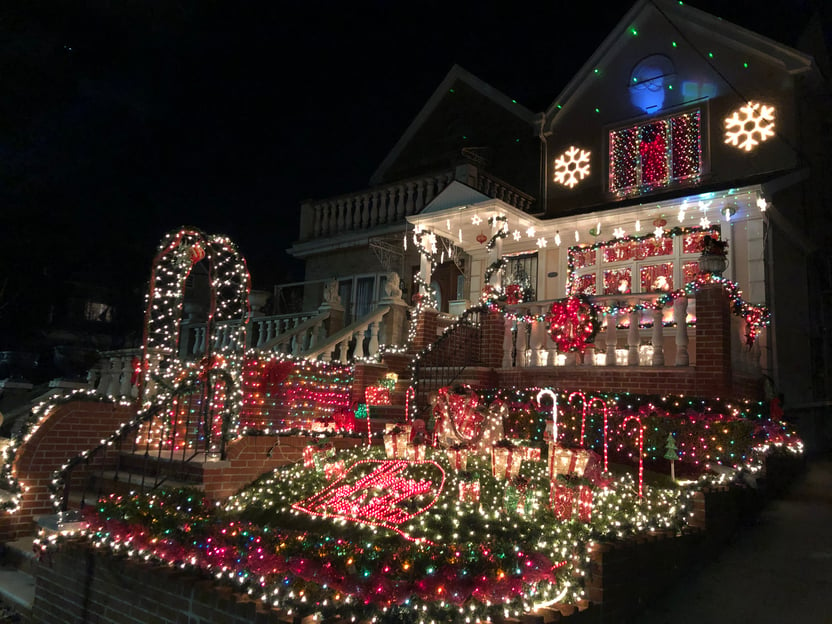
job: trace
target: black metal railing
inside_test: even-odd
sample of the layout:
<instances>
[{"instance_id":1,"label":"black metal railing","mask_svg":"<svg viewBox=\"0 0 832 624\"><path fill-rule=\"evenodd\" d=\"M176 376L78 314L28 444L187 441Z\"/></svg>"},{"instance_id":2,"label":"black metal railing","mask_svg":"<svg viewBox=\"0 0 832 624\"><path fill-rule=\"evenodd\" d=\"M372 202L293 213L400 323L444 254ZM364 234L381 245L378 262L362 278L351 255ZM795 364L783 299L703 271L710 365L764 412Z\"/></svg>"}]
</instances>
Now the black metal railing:
<instances>
[{"instance_id":1,"label":"black metal railing","mask_svg":"<svg viewBox=\"0 0 832 624\"><path fill-rule=\"evenodd\" d=\"M202 471L198 463L214 459L225 459L226 445L234 410L230 397L232 381L227 371L215 368L196 372L159 397L155 403L141 412L94 448L78 455L53 474L51 493L56 511L65 512L71 507L82 509L90 496L97 500L103 495L150 491L165 485L180 487L199 484Z\"/></svg>"},{"instance_id":2,"label":"black metal railing","mask_svg":"<svg viewBox=\"0 0 832 624\"><path fill-rule=\"evenodd\" d=\"M480 364L480 348L482 336L481 321L485 311L485 306L477 306L465 310L454 324L448 327L436 341L418 353L411 362L411 383L413 390L413 398L410 404L408 417L412 418L419 417L427 420L430 406L430 395L439 388L451 385L459 379L466 368Z\"/></svg>"}]
</instances>

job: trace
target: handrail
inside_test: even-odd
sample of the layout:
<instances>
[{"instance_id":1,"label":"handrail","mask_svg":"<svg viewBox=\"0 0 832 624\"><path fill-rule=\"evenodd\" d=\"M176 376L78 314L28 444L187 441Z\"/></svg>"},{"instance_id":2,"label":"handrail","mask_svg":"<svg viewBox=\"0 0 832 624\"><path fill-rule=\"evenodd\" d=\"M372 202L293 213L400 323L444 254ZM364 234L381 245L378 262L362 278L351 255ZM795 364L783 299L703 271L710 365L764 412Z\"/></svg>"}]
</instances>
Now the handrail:
<instances>
[{"instance_id":1,"label":"handrail","mask_svg":"<svg viewBox=\"0 0 832 624\"><path fill-rule=\"evenodd\" d=\"M319 313L287 331L279 334L270 340L259 345L257 349L266 350L272 350L275 346L289 342L298 335L305 335L306 332L322 323L324 321L330 318L331 310L325 310ZM300 316L299 315L282 315L283 317L290 316Z\"/></svg>"},{"instance_id":2,"label":"handrail","mask_svg":"<svg viewBox=\"0 0 832 624\"><path fill-rule=\"evenodd\" d=\"M408 417L413 418L420 409L427 406L428 391L453 384L468 366L476 365L479 361L479 349L481 341L481 316L487 309L486 304L479 304L463 311L455 324L447 328L437 340L420 351L411 361L411 385L414 391L414 400L411 404L412 412ZM448 343L458 337L464 350L461 362L455 362L453 356L457 353L448 353L442 347L444 343ZM434 374L431 379L427 379L425 373L429 367ZM463 332L469 332L473 329L477 335L462 336ZM426 388L428 380L434 388ZM471 348L477 350L475 354L470 353Z\"/></svg>"},{"instance_id":3,"label":"handrail","mask_svg":"<svg viewBox=\"0 0 832 624\"><path fill-rule=\"evenodd\" d=\"M142 411L132 420L123 424L112 434L95 447L77 455L53 473L49 487L53 505L56 511L62 513L67 511L70 492L73 483L72 471L81 464L88 465L107 448L115 446L120 453L123 442L146 426L148 433L153 431L155 417L166 415L170 409L176 409L180 400L199 390L214 391L218 383L224 383L227 393L232 383L230 375L224 370L214 368L206 370L194 370L168 393L156 395L154 403ZM202 443L205 448L201 451L194 445L190 456L186 456L189 446L188 437L176 441L177 427L181 424L175 419L169 424L162 422L161 427L169 426L173 436L169 451L164 456L161 442L154 451L157 461L154 475L148 475L151 456L151 446L147 441L144 445L144 453L138 457L144 461L138 483L132 484L132 473L128 472L127 486L134 486L143 491L158 488L170 478L171 474L160 474L159 460L177 460L184 464L190 462L200 455L207 457L213 432L214 414L206 413L197 422L191 423L188 419L184 424L184 436L188 436L192 427L196 430L194 441ZM225 439L228 435L232 415L230 406L220 412L221 419L220 432L220 459L225 459ZM119 457L115 461L116 479L122 464ZM136 437L133 441L133 452L139 450ZM204 396L201 404L208 405L213 402ZM79 503L83 509L85 502L85 490ZM177 444L181 445L181 458L173 456L178 453ZM186 409L187 418L190 419L190 410ZM102 462L99 467L103 473Z\"/></svg>"},{"instance_id":4,"label":"handrail","mask_svg":"<svg viewBox=\"0 0 832 624\"><path fill-rule=\"evenodd\" d=\"M305 358L314 360L327 353L331 353L340 344L348 341L358 332L366 329L373 323L380 321L387 313L390 309L390 305L383 305L374 310L328 338L326 342L313 349L302 353ZM375 355L374 352L369 355Z\"/></svg>"}]
</instances>

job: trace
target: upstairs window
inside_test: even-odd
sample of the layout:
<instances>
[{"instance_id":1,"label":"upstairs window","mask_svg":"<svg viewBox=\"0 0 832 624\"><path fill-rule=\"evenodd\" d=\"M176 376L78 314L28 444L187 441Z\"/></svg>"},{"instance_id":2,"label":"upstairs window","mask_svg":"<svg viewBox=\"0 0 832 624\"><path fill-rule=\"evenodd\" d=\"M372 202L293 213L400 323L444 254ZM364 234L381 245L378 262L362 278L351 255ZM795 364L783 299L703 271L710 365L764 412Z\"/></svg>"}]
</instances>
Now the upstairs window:
<instances>
[{"instance_id":1,"label":"upstairs window","mask_svg":"<svg viewBox=\"0 0 832 624\"><path fill-rule=\"evenodd\" d=\"M701 112L697 110L670 117L648 121L638 125L611 131L609 137L609 187L611 192L621 197L639 194L666 187L674 183L698 178L701 174L702 166L701 143Z\"/></svg>"}]
</instances>

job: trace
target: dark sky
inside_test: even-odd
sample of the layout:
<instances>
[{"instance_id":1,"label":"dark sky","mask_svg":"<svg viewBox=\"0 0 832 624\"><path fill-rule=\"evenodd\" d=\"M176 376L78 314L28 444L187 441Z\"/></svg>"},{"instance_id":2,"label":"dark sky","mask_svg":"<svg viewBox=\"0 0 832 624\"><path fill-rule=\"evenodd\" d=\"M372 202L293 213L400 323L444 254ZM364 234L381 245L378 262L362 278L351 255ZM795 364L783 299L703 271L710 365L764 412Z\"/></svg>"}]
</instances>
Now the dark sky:
<instances>
[{"instance_id":1,"label":"dark sky","mask_svg":"<svg viewBox=\"0 0 832 624\"><path fill-rule=\"evenodd\" d=\"M64 271L90 267L120 282L146 279L152 254L163 233L184 224L231 236L248 259L255 287L266 288L290 277L290 261L283 251L296 235L299 201L359 190L455 62L531 109L543 111L630 7L629 2L511 2L425 2L403 2L150 0L26 1L0 7L0 198L4 223L2 262ZM739 1L703 0L693 5L784 42L792 42L815 0Z\"/></svg>"}]
</instances>

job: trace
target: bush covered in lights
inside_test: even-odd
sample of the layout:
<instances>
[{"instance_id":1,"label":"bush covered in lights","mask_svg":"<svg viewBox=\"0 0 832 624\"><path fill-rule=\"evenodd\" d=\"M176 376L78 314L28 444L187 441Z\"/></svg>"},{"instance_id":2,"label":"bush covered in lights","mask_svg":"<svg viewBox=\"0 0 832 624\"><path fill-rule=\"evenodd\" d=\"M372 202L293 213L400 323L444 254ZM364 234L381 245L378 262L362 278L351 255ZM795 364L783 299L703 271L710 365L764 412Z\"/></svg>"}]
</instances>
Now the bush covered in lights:
<instances>
[{"instance_id":1,"label":"bush covered in lights","mask_svg":"<svg viewBox=\"0 0 832 624\"><path fill-rule=\"evenodd\" d=\"M382 447L339 452L336 459L348 468L342 480L299 463L275 470L227 501L222 508L210 507L196 491L181 491L105 499L88 515L89 535L95 544L112 550L210 573L273 605L294 613L378 617L383 621L451 621L525 612L537 605L581 599L588 560L587 547L592 539L613 539L650 530L676 530L684 524L693 490L685 488L648 488L640 500L631 473L614 478L609 488L596 490L590 522L557 520L549 504L549 482L545 461L523 461L517 480L523 483L518 505L514 482L493 478L490 458L470 457L466 471L454 471L444 450L427 449L426 462L385 461ZM378 484L364 492L353 492L351 509L340 518L298 510L334 485L358 483L349 467L398 464L405 464L411 481L430 484L425 492L404 504L405 519L393 530L385 529L384 510L373 504L385 496ZM476 481L479 500L465 492Z\"/></svg>"}]
</instances>

